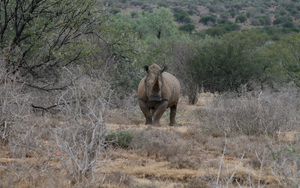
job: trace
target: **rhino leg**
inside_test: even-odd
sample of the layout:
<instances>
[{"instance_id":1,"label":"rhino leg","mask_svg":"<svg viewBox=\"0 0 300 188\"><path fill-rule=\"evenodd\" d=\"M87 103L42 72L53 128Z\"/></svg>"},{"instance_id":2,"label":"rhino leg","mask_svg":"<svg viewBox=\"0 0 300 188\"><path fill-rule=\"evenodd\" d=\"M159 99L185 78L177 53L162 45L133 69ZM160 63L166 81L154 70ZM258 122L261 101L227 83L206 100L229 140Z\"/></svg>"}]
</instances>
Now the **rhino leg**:
<instances>
[{"instance_id":1,"label":"rhino leg","mask_svg":"<svg viewBox=\"0 0 300 188\"><path fill-rule=\"evenodd\" d=\"M154 118L154 126L159 126L160 124L160 119L163 114L167 108L168 104L168 101L167 100L163 100L163 101L158 102L155 107Z\"/></svg>"},{"instance_id":2,"label":"rhino leg","mask_svg":"<svg viewBox=\"0 0 300 188\"><path fill-rule=\"evenodd\" d=\"M149 107L148 107L146 102L142 100L139 100L139 105L146 119L146 124L145 122L146 126L148 124L152 124L152 115L150 111Z\"/></svg>"},{"instance_id":3,"label":"rhino leg","mask_svg":"<svg viewBox=\"0 0 300 188\"><path fill-rule=\"evenodd\" d=\"M177 124L175 120L177 108L177 105L172 105L174 106L170 107L170 126L173 126Z\"/></svg>"}]
</instances>

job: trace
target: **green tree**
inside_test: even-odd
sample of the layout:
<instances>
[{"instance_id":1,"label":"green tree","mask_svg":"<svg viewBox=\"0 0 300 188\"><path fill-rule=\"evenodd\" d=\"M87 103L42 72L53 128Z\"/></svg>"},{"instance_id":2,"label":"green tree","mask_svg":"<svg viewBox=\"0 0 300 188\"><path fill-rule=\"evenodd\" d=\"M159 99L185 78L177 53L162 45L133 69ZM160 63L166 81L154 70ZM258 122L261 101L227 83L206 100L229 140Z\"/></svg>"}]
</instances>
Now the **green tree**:
<instances>
[{"instance_id":1,"label":"green tree","mask_svg":"<svg viewBox=\"0 0 300 188\"><path fill-rule=\"evenodd\" d=\"M233 19L236 15L236 13L234 9L230 9L228 12L231 16Z\"/></svg>"},{"instance_id":2,"label":"green tree","mask_svg":"<svg viewBox=\"0 0 300 188\"><path fill-rule=\"evenodd\" d=\"M162 7L158 8L160 9L156 9L151 13L146 12L141 19L141 23L144 27L144 31L154 35L159 39L163 37L166 37L171 36L176 34L178 30L178 28L174 22L173 21L173 15L170 9Z\"/></svg>"},{"instance_id":3,"label":"green tree","mask_svg":"<svg viewBox=\"0 0 300 188\"><path fill-rule=\"evenodd\" d=\"M233 30L229 29L231 28L227 29L226 27L214 27L210 28L206 30L206 34L207 34L211 36L220 36L224 34L228 33Z\"/></svg>"},{"instance_id":4,"label":"green tree","mask_svg":"<svg viewBox=\"0 0 300 188\"><path fill-rule=\"evenodd\" d=\"M216 24L216 17L214 16L203 16L205 17L201 17L199 21L199 22L204 24L205 25L206 25L210 22L214 24L215 22Z\"/></svg>"},{"instance_id":5,"label":"green tree","mask_svg":"<svg viewBox=\"0 0 300 188\"><path fill-rule=\"evenodd\" d=\"M168 4L165 2L160 1L160 2L157 3L158 8L159 7L163 7L168 8Z\"/></svg>"},{"instance_id":6,"label":"green tree","mask_svg":"<svg viewBox=\"0 0 300 188\"><path fill-rule=\"evenodd\" d=\"M293 28L294 27L294 23L292 22L286 22L282 24L282 27L287 28Z\"/></svg>"},{"instance_id":7,"label":"green tree","mask_svg":"<svg viewBox=\"0 0 300 188\"><path fill-rule=\"evenodd\" d=\"M277 61L278 62L276 67L274 67L276 73L280 75L285 81L293 81L299 88L300 86L300 55L299 57L300 49L300 34L296 33L292 33L292 34L284 36L283 38L272 45L270 49L270 55L273 59L273 61Z\"/></svg>"},{"instance_id":8,"label":"green tree","mask_svg":"<svg viewBox=\"0 0 300 188\"><path fill-rule=\"evenodd\" d=\"M175 13L174 16L176 20L177 21L183 23L188 23L192 22L192 19L191 19L186 11L182 11L179 13Z\"/></svg>"},{"instance_id":9,"label":"green tree","mask_svg":"<svg viewBox=\"0 0 300 188\"><path fill-rule=\"evenodd\" d=\"M237 16L235 20L236 23L243 23L247 21L247 17L243 14L241 14Z\"/></svg>"},{"instance_id":10,"label":"green tree","mask_svg":"<svg viewBox=\"0 0 300 188\"><path fill-rule=\"evenodd\" d=\"M277 19L273 21L273 25L277 25L283 23L284 21L282 19L278 18Z\"/></svg>"},{"instance_id":11,"label":"green tree","mask_svg":"<svg viewBox=\"0 0 300 188\"><path fill-rule=\"evenodd\" d=\"M228 19L228 13L227 12L223 12L220 14L220 18L224 19Z\"/></svg>"},{"instance_id":12,"label":"green tree","mask_svg":"<svg viewBox=\"0 0 300 188\"><path fill-rule=\"evenodd\" d=\"M112 8L109 12L114 15L119 13L122 12L118 9Z\"/></svg>"},{"instance_id":13,"label":"green tree","mask_svg":"<svg viewBox=\"0 0 300 188\"><path fill-rule=\"evenodd\" d=\"M139 19L131 19L131 12L128 12L125 16L118 14L111 20L107 23L108 29L102 32L100 38L105 39L105 46L101 48L101 52L99 56L101 59L100 63L104 63L107 68L108 65L108 73L107 77L110 77L111 83L114 89L118 92L125 94L124 90L125 91L132 91L132 89L135 89L143 75L140 69L144 64L144 56L146 56L147 46L141 39L145 33L143 26L140 22L141 12L137 12ZM105 62L107 58L110 61ZM113 60L110 59L113 57Z\"/></svg>"},{"instance_id":14,"label":"green tree","mask_svg":"<svg viewBox=\"0 0 300 188\"><path fill-rule=\"evenodd\" d=\"M189 23L187 24L186 24L182 26L179 27L179 30L184 31L186 31L190 33L191 34L194 29L195 31L195 25L190 23Z\"/></svg>"},{"instance_id":15,"label":"green tree","mask_svg":"<svg viewBox=\"0 0 300 188\"><path fill-rule=\"evenodd\" d=\"M62 68L76 64L86 64L91 63L86 59L92 52L97 50L97 46L92 44L88 37L105 28L104 24L105 18L95 8L96 4L93 0L52 0L48 1L44 0L5 0L0 2L0 49L2 54L6 57L5 61L7 73L18 74L30 85L37 80L43 80L44 85L55 84L59 79Z\"/></svg>"},{"instance_id":16,"label":"green tree","mask_svg":"<svg viewBox=\"0 0 300 188\"><path fill-rule=\"evenodd\" d=\"M252 31L247 31L243 32L226 34L208 41L203 41L199 47L198 47L196 55L189 59L188 64L191 73L195 79L195 83L207 90L213 92L235 91L243 84L245 84L251 80L256 80L262 82L266 81L265 74L266 70L270 66L269 62L262 53L264 48L265 43L270 39L266 34L259 34Z\"/></svg>"}]
</instances>

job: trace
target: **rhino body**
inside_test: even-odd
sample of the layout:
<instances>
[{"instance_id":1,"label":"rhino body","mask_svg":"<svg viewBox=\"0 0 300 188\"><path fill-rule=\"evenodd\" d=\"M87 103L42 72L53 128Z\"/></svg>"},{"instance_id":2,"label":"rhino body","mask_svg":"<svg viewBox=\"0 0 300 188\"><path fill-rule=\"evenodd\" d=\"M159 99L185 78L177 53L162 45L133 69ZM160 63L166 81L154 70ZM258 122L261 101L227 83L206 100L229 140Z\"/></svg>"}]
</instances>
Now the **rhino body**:
<instances>
[{"instance_id":1,"label":"rhino body","mask_svg":"<svg viewBox=\"0 0 300 188\"><path fill-rule=\"evenodd\" d=\"M144 68L147 74L140 82L138 88L138 95L139 105L146 119L146 124L151 124L155 126L160 126L160 119L163 114L167 108L171 108L170 117L170 127L176 124L175 118L177 106L180 94L180 84L177 78L170 74L171 73L163 72L167 69L165 67L161 69L158 65L154 64L149 67L144 65Z\"/></svg>"}]
</instances>

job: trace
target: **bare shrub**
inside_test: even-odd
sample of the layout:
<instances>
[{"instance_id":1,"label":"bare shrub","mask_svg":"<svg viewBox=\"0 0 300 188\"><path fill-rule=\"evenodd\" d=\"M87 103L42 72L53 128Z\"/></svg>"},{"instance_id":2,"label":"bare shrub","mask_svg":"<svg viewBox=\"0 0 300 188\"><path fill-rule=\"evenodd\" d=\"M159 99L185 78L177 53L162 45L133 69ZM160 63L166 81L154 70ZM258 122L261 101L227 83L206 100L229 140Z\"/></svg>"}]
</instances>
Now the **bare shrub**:
<instances>
[{"instance_id":1,"label":"bare shrub","mask_svg":"<svg viewBox=\"0 0 300 188\"><path fill-rule=\"evenodd\" d=\"M173 41L172 44L172 59L174 66L173 68L175 73L175 76L180 80L182 89L184 95L188 96L188 100L189 104L196 104L198 100L198 95L197 95L200 89L196 83L195 85L195 79L190 72L189 68L187 65L188 58L194 55L195 53L195 44L190 41L186 41L180 40L182 41Z\"/></svg>"},{"instance_id":2,"label":"bare shrub","mask_svg":"<svg viewBox=\"0 0 300 188\"><path fill-rule=\"evenodd\" d=\"M115 185L119 187L122 186L130 187L128 186L132 185L132 179L129 175L123 174L123 173L119 171L114 171L116 172L112 172L106 176L105 180L105 184Z\"/></svg>"},{"instance_id":3,"label":"bare shrub","mask_svg":"<svg viewBox=\"0 0 300 188\"><path fill-rule=\"evenodd\" d=\"M272 175L275 177L278 182L279 185L285 187L299 187L300 185L300 172L299 168L300 164L300 153L299 151L300 147L298 133L295 133L296 138L295 142L286 143L282 143L281 141L274 142L269 138L267 139L268 145L269 153L271 156L271 165L270 163L271 171Z\"/></svg>"},{"instance_id":4,"label":"bare shrub","mask_svg":"<svg viewBox=\"0 0 300 188\"><path fill-rule=\"evenodd\" d=\"M18 84L18 75L7 74L6 69L4 66L5 65L2 59L0 59L0 144L4 145L8 144L10 139L17 137L16 132L21 133L23 129L27 129L24 126L30 114L30 109L28 103L30 103L31 97L31 93L23 93L24 84Z\"/></svg>"},{"instance_id":5,"label":"bare shrub","mask_svg":"<svg viewBox=\"0 0 300 188\"><path fill-rule=\"evenodd\" d=\"M105 147L110 143L106 143L107 129L105 122L112 92L109 83L99 79L92 75L88 76L84 76L79 79L71 73L69 76L74 85L54 94L53 98L56 98L55 108L60 112L54 117L44 113L44 117L38 118L31 113L30 109L31 99L34 92L29 93L29 89L9 80L2 81L3 87L0 88L1 104L1 109L4 113L0 116L2 124L0 131L1 140L7 140L9 150L13 158L20 158L27 164L25 158L38 157L48 157L37 169L45 171L51 169L50 164L53 159L59 161L60 167L65 173L73 185L83 182L92 182L95 178L94 166L97 165L99 172L101 172L101 167L106 164L110 155L105 151ZM28 94L23 94L25 90ZM22 170L17 170L18 174ZM49 93L44 95L46 97Z\"/></svg>"},{"instance_id":6,"label":"bare shrub","mask_svg":"<svg viewBox=\"0 0 300 188\"><path fill-rule=\"evenodd\" d=\"M157 188L159 187L153 184L148 184L150 185L146 184L139 185L133 184L135 185L130 186L130 188Z\"/></svg>"},{"instance_id":7,"label":"bare shrub","mask_svg":"<svg viewBox=\"0 0 300 188\"><path fill-rule=\"evenodd\" d=\"M197 161L197 162L191 160L188 156L180 154L178 155L177 155L170 157L169 162L171 162L171 167L179 169L191 169L196 170L200 167L199 163L201 163L201 161Z\"/></svg>"},{"instance_id":8,"label":"bare shrub","mask_svg":"<svg viewBox=\"0 0 300 188\"><path fill-rule=\"evenodd\" d=\"M53 147L49 148L50 150L60 152L55 157L59 159L64 170L66 170L68 178L72 181L73 184L87 180L95 180L93 167L96 165L100 165L100 167L105 164L109 155L106 153L105 148L108 144L105 140L107 135L107 128L105 124L106 113L109 103L109 98L111 94L111 91L108 83L99 80L95 81L88 78L83 78L77 84L77 86L69 87L58 100L59 107L61 111L60 116L62 123L48 126L50 133L50 139L53 140Z\"/></svg>"},{"instance_id":9,"label":"bare shrub","mask_svg":"<svg viewBox=\"0 0 300 188\"><path fill-rule=\"evenodd\" d=\"M174 167L179 168L185 168L190 167L197 168L197 165L188 158L186 154L192 149L187 141L180 139L180 134L175 131L166 132L166 131L154 129L149 131L142 131L136 132L134 137L131 143L131 147L136 150L136 152L142 153L148 156L154 156L158 159L161 157L172 163Z\"/></svg>"},{"instance_id":10,"label":"bare shrub","mask_svg":"<svg viewBox=\"0 0 300 188\"><path fill-rule=\"evenodd\" d=\"M186 188L205 188L209 187L209 186L208 182L204 180L197 177L198 178L194 178L187 182L187 184L183 187Z\"/></svg>"},{"instance_id":11,"label":"bare shrub","mask_svg":"<svg viewBox=\"0 0 300 188\"><path fill-rule=\"evenodd\" d=\"M287 88L282 88L275 92L269 89L256 89L253 91L237 93L225 93L215 98L211 103L207 103L204 110L199 110L198 112L199 120L201 121L200 126L206 130L212 131L217 130L222 132L225 131L242 133L248 135L260 135L265 133L269 135L274 135L277 130L286 131L298 127L298 123L299 115L298 111L300 102L298 97L297 90L291 87L285 87Z\"/></svg>"}]
</instances>

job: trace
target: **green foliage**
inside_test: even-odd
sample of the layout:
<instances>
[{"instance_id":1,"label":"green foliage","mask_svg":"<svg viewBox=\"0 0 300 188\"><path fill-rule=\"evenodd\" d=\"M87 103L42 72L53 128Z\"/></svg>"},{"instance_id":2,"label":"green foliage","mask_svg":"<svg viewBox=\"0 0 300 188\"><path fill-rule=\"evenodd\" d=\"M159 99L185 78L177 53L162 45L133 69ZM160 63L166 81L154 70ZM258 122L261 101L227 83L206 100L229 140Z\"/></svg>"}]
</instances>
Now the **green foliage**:
<instances>
[{"instance_id":1,"label":"green foliage","mask_svg":"<svg viewBox=\"0 0 300 188\"><path fill-rule=\"evenodd\" d=\"M191 19L186 11L182 11L178 13L176 13L174 14L175 20L182 23L191 23L192 21L192 19Z\"/></svg>"},{"instance_id":2,"label":"green foliage","mask_svg":"<svg viewBox=\"0 0 300 188\"><path fill-rule=\"evenodd\" d=\"M182 8L176 7L172 9L174 13L180 13L185 11L182 9Z\"/></svg>"},{"instance_id":3,"label":"green foliage","mask_svg":"<svg viewBox=\"0 0 300 188\"><path fill-rule=\"evenodd\" d=\"M186 24L182 26L179 27L179 30L189 32L191 34L194 29L195 31L195 25L190 23L189 23L187 24Z\"/></svg>"},{"instance_id":4,"label":"green foliage","mask_svg":"<svg viewBox=\"0 0 300 188\"><path fill-rule=\"evenodd\" d=\"M144 30L151 34L155 35L158 39L170 36L175 35L178 30L178 29L174 22L173 21L173 15L170 9L169 9L162 7L158 9L156 9L151 13L145 13L141 21L141 24L144 25Z\"/></svg>"},{"instance_id":5,"label":"green foliage","mask_svg":"<svg viewBox=\"0 0 300 188\"><path fill-rule=\"evenodd\" d=\"M223 12L220 14L220 18L224 19L228 19L229 14L227 12Z\"/></svg>"},{"instance_id":6,"label":"green foliage","mask_svg":"<svg viewBox=\"0 0 300 188\"><path fill-rule=\"evenodd\" d=\"M286 22L282 24L282 27L287 28L294 28L294 23L292 22Z\"/></svg>"},{"instance_id":7,"label":"green foliage","mask_svg":"<svg viewBox=\"0 0 300 188\"><path fill-rule=\"evenodd\" d=\"M240 31L241 27L241 26L237 24L230 21L228 21L223 25L226 27L230 27L231 29L231 31Z\"/></svg>"},{"instance_id":8,"label":"green foliage","mask_svg":"<svg viewBox=\"0 0 300 188\"><path fill-rule=\"evenodd\" d=\"M241 28L241 26L237 24L227 20L223 19L219 19L218 22L218 26L217 26L204 30L201 31L202 33L203 34L199 33L197 34L204 37L205 35L216 36L220 36L233 31L239 31Z\"/></svg>"},{"instance_id":9,"label":"green foliage","mask_svg":"<svg viewBox=\"0 0 300 188\"><path fill-rule=\"evenodd\" d=\"M217 20L218 24L224 24L228 22L228 20L226 19L219 19Z\"/></svg>"},{"instance_id":10,"label":"green foliage","mask_svg":"<svg viewBox=\"0 0 300 188\"><path fill-rule=\"evenodd\" d=\"M296 9L292 8L287 8L286 10L290 12L290 14L294 16L294 15L298 13L298 11Z\"/></svg>"},{"instance_id":11,"label":"green foliage","mask_svg":"<svg viewBox=\"0 0 300 188\"><path fill-rule=\"evenodd\" d=\"M161 1L157 3L158 8L159 7L163 7L168 8L168 4L165 2Z\"/></svg>"},{"instance_id":12,"label":"green foliage","mask_svg":"<svg viewBox=\"0 0 300 188\"><path fill-rule=\"evenodd\" d=\"M137 6L143 6L145 4L143 2L139 1L134 1L130 2L130 5Z\"/></svg>"},{"instance_id":13,"label":"green foliage","mask_svg":"<svg viewBox=\"0 0 300 188\"><path fill-rule=\"evenodd\" d=\"M211 8L210 6L209 11L213 13L224 12L224 8L218 5L212 7Z\"/></svg>"},{"instance_id":14,"label":"green foliage","mask_svg":"<svg viewBox=\"0 0 300 188\"><path fill-rule=\"evenodd\" d=\"M131 18L137 18L139 15L140 14L136 11L132 11L130 12Z\"/></svg>"},{"instance_id":15,"label":"green foliage","mask_svg":"<svg viewBox=\"0 0 300 188\"><path fill-rule=\"evenodd\" d=\"M153 9L152 8L150 5L143 5L141 8L145 11L152 12Z\"/></svg>"},{"instance_id":16,"label":"green foliage","mask_svg":"<svg viewBox=\"0 0 300 188\"><path fill-rule=\"evenodd\" d=\"M237 16L235 20L236 23L243 23L247 21L247 17L243 14L241 14Z\"/></svg>"},{"instance_id":17,"label":"green foliage","mask_svg":"<svg viewBox=\"0 0 300 188\"><path fill-rule=\"evenodd\" d=\"M91 54L99 50L97 46L90 39L95 34L107 29L105 26L106 18L99 10L95 9L97 6L94 1L86 0L74 0L71 4L69 0L61 0L41 1L29 0L27 1L1 1L0 4L1 9L0 14L0 49L2 54L5 54L5 64L8 73L19 74L28 83L33 84L34 81L39 80L49 87L58 82L63 67L79 64L84 65L88 67L93 65L89 58Z\"/></svg>"},{"instance_id":18,"label":"green foliage","mask_svg":"<svg viewBox=\"0 0 300 188\"><path fill-rule=\"evenodd\" d=\"M124 17L122 14L118 14L110 21L108 25L110 29L104 35L106 39L107 45L108 56L114 57L113 65L109 65L112 67L108 71L111 77L111 83L116 92L120 91L121 92L126 93L123 91L132 91L132 89L135 89L143 75L140 72L140 67L142 67L142 61L141 59L146 50L147 46L143 41L139 40L141 33L144 33L142 26L137 23L138 19L131 19L132 12L128 12Z\"/></svg>"},{"instance_id":19,"label":"green foliage","mask_svg":"<svg viewBox=\"0 0 300 188\"><path fill-rule=\"evenodd\" d=\"M192 16L193 15L197 12L196 11L192 9L191 9L187 11L188 14Z\"/></svg>"},{"instance_id":20,"label":"green foliage","mask_svg":"<svg viewBox=\"0 0 300 188\"><path fill-rule=\"evenodd\" d=\"M236 13L234 9L230 9L228 12L233 19L236 15Z\"/></svg>"},{"instance_id":21,"label":"green foliage","mask_svg":"<svg viewBox=\"0 0 300 188\"><path fill-rule=\"evenodd\" d=\"M276 19L280 19L284 21L285 22L293 22L293 18L292 17L288 15L283 15L285 16L280 16L276 17Z\"/></svg>"},{"instance_id":22,"label":"green foliage","mask_svg":"<svg viewBox=\"0 0 300 188\"><path fill-rule=\"evenodd\" d=\"M204 32L208 35L213 36L219 36L223 35L232 31L230 28L226 27L213 27L208 29Z\"/></svg>"},{"instance_id":23,"label":"green foliage","mask_svg":"<svg viewBox=\"0 0 300 188\"><path fill-rule=\"evenodd\" d=\"M279 35L282 35L291 33L295 32L298 33L299 31L299 29L297 28L281 28L270 26L265 26L261 27L258 27L253 30L260 32L261 33L266 33L271 36L274 36L275 38L272 37L272 40L278 40L280 39Z\"/></svg>"},{"instance_id":24,"label":"green foliage","mask_svg":"<svg viewBox=\"0 0 300 188\"><path fill-rule=\"evenodd\" d=\"M292 81L299 87L300 87L300 55L299 57L300 49L300 34L296 33L292 33L283 37L281 40L275 43L271 46L270 51L270 57L275 57L274 60L277 60L278 64L276 68L278 70L282 70L284 75Z\"/></svg>"},{"instance_id":25,"label":"green foliage","mask_svg":"<svg viewBox=\"0 0 300 188\"><path fill-rule=\"evenodd\" d=\"M178 32L178 28L176 24L173 22L174 17L171 11L172 10L162 7L158 9L156 9L152 12L134 12L136 19L132 19L132 14L133 12L129 12L124 16L120 15L122 14L117 15L115 20L114 21L114 25L118 27L128 24L127 28L132 30L132 32L137 33L140 39L143 39L155 37L159 39L162 38L166 38L177 34Z\"/></svg>"},{"instance_id":26,"label":"green foliage","mask_svg":"<svg viewBox=\"0 0 300 188\"><path fill-rule=\"evenodd\" d=\"M190 58L188 62L189 68L194 78L195 76L195 83L211 92L236 91L241 85L253 80L264 81L264 75L265 71L269 65L269 63L262 54L263 45L269 40L269 36L250 31L246 31L238 33L233 32L214 39L206 40L202 41L195 56Z\"/></svg>"},{"instance_id":27,"label":"green foliage","mask_svg":"<svg viewBox=\"0 0 300 188\"><path fill-rule=\"evenodd\" d=\"M269 16L258 16L254 18L253 19L251 23L251 25L257 26L270 25L271 25L271 20Z\"/></svg>"},{"instance_id":28,"label":"green foliage","mask_svg":"<svg viewBox=\"0 0 300 188\"><path fill-rule=\"evenodd\" d=\"M200 18L199 22L205 24L203 25L207 25L209 23L214 23L212 24L216 23L216 17L212 15L210 16L205 16Z\"/></svg>"},{"instance_id":29,"label":"green foliage","mask_svg":"<svg viewBox=\"0 0 300 188\"><path fill-rule=\"evenodd\" d=\"M236 11L238 11L242 9L242 5L240 4L234 4L233 7Z\"/></svg>"},{"instance_id":30,"label":"green foliage","mask_svg":"<svg viewBox=\"0 0 300 188\"><path fill-rule=\"evenodd\" d=\"M283 23L284 21L282 19L278 18L277 19L273 21L273 25L277 25Z\"/></svg>"},{"instance_id":31,"label":"green foliage","mask_svg":"<svg viewBox=\"0 0 300 188\"><path fill-rule=\"evenodd\" d=\"M107 142L111 142L113 146L119 146L123 148L128 148L134 137L134 135L133 131L129 130L122 130L118 132L111 132L111 133L107 135L106 140Z\"/></svg>"},{"instance_id":32,"label":"green foliage","mask_svg":"<svg viewBox=\"0 0 300 188\"><path fill-rule=\"evenodd\" d=\"M119 13L122 12L118 9L112 8L109 12L114 15Z\"/></svg>"},{"instance_id":33,"label":"green foliage","mask_svg":"<svg viewBox=\"0 0 300 188\"><path fill-rule=\"evenodd\" d=\"M252 18L256 16L260 16L263 12L264 14L264 9L262 8L251 8L253 9L249 9L246 13L247 18Z\"/></svg>"}]
</instances>

